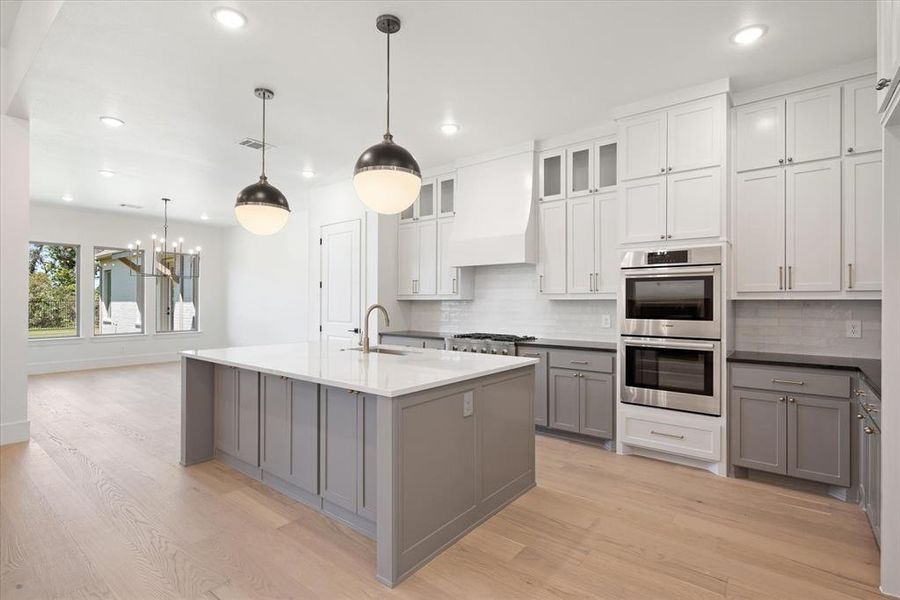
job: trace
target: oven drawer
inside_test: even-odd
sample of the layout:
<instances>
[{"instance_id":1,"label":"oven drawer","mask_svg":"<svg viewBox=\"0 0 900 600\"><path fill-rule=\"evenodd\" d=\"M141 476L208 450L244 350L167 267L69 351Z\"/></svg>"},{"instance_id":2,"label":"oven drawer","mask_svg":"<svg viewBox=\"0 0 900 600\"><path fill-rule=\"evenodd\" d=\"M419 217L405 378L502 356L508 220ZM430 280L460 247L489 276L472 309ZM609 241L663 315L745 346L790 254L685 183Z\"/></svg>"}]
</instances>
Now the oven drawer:
<instances>
[{"instance_id":1,"label":"oven drawer","mask_svg":"<svg viewBox=\"0 0 900 600\"><path fill-rule=\"evenodd\" d=\"M576 351L578 350L559 350L551 349L549 353L549 367L609 373L614 372L613 363L614 353L610 352Z\"/></svg>"},{"instance_id":2,"label":"oven drawer","mask_svg":"<svg viewBox=\"0 0 900 600\"><path fill-rule=\"evenodd\" d=\"M742 366L732 365L732 374L731 385L737 387L790 392L844 398L850 398L851 382L850 374L831 373L798 369L786 369L757 366Z\"/></svg>"},{"instance_id":3,"label":"oven drawer","mask_svg":"<svg viewBox=\"0 0 900 600\"><path fill-rule=\"evenodd\" d=\"M719 461L721 457L721 426L716 423L689 422L678 419L669 419L646 415L636 412L627 412L623 415L620 439L625 444L641 447L713 462Z\"/></svg>"}]
</instances>

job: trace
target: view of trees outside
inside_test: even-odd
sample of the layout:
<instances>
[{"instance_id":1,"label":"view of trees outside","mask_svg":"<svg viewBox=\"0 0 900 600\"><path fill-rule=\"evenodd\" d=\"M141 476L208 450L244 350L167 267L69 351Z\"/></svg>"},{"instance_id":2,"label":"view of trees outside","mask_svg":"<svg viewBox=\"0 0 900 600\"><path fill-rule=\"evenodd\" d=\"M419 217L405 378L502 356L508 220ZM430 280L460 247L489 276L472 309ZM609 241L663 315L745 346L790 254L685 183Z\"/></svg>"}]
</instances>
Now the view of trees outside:
<instances>
[{"instance_id":1,"label":"view of trees outside","mask_svg":"<svg viewBox=\"0 0 900 600\"><path fill-rule=\"evenodd\" d=\"M29 249L29 338L77 336L77 246L54 244L31 243Z\"/></svg>"}]
</instances>

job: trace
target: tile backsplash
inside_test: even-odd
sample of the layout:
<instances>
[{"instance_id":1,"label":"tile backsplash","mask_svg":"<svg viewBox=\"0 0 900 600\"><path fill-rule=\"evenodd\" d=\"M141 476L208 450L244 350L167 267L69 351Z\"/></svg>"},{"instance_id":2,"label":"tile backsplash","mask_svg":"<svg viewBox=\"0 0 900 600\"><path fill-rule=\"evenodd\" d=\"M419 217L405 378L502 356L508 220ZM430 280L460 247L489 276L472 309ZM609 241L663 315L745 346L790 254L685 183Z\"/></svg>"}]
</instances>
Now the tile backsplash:
<instances>
[{"instance_id":1,"label":"tile backsplash","mask_svg":"<svg viewBox=\"0 0 900 600\"><path fill-rule=\"evenodd\" d=\"M410 302L410 329L455 333L479 331L548 337L560 339L615 339L617 335L616 322L616 304L614 300L549 300L539 295L534 265L475 266L475 282L474 301L422 301ZM602 327L603 315L609 315L610 327Z\"/></svg>"},{"instance_id":2,"label":"tile backsplash","mask_svg":"<svg viewBox=\"0 0 900 600\"><path fill-rule=\"evenodd\" d=\"M762 301L753 300L734 302L735 350L876 358L880 357L881 339L881 302L873 300L801 301L782 300ZM857 320L862 322L862 338L846 338L846 320Z\"/></svg>"}]
</instances>

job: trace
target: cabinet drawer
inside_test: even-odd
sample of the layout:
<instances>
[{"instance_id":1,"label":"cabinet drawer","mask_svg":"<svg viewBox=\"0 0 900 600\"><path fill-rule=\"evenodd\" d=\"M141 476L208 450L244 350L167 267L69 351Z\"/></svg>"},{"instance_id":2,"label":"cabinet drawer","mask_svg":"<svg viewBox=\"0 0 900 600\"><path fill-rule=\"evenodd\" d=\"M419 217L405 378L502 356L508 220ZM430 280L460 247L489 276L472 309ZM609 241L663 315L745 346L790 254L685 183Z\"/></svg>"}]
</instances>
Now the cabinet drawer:
<instances>
[{"instance_id":1,"label":"cabinet drawer","mask_svg":"<svg viewBox=\"0 0 900 600\"><path fill-rule=\"evenodd\" d=\"M549 367L609 373L613 373L613 353L583 351L571 350L551 350L549 353Z\"/></svg>"},{"instance_id":2,"label":"cabinet drawer","mask_svg":"<svg viewBox=\"0 0 900 600\"><path fill-rule=\"evenodd\" d=\"M425 348L425 339L405 336L398 336L386 334L382 334L380 343L384 345L390 345L411 347L418 348Z\"/></svg>"},{"instance_id":3,"label":"cabinet drawer","mask_svg":"<svg viewBox=\"0 0 900 600\"><path fill-rule=\"evenodd\" d=\"M851 377L849 374L833 374L820 371L743 366L732 366L732 386L737 387L761 389L845 398L850 398Z\"/></svg>"},{"instance_id":4,"label":"cabinet drawer","mask_svg":"<svg viewBox=\"0 0 900 600\"><path fill-rule=\"evenodd\" d=\"M638 413L630 414L626 413L623 418L621 441L627 444L710 461L719 461L721 456L721 426L717 424L690 424L676 421L666 422L653 418L648 418Z\"/></svg>"}]
</instances>

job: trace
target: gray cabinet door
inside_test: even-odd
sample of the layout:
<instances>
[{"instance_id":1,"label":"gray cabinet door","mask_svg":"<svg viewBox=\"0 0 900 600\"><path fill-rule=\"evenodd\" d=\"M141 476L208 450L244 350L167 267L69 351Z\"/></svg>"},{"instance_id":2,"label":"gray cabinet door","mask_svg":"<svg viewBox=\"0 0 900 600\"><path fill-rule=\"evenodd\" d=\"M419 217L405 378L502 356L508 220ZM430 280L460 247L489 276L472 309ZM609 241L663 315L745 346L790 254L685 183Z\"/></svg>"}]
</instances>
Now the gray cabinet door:
<instances>
[{"instance_id":1,"label":"gray cabinet door","mask_svg":"<svg viewBox=\"0 0 900 600\"><path fill-rule=\"evenodd\" d=\"M288 379L290 399L290 443L289 450L290 462L289 481L313 494L319 494L319 386L313 383Z\"/></svg>"},{"instance_id":2,"label":"gray cabinet door","mask_svg":"<svg viewBox=\"0 0 900 600\"><path fill-rule=\"evenodd\" d=\"M869 441L865 432L867 421L865 417L865 413L861 406L863 400L857 400L854 407L854 427L857 427L857 467L859 492L859 503L866 510L868 503L868 490L870 486L868 479L868 453Z\"/></svg>"},{"instance_id":3,"label":"gray cabinet door","mask_svg":"<svg viewBox=\"0 0 900 600\"><path fill-rule=\"evenodd\" d=\"M788 475L840 486L850 486L850 402L845 400L835 400L794 394L788 396L788 409L787 413L788 435L787 471Z\"/></svg>"},{"instance_id":4,"label":"gray cabinet door","mask_svg":"<svg viewBox=\"0 0 900 600\"><path fill-rule=\"evenodd\" d=\"M259 372L242 369L237 369L237 444L235 456L245 462L255 466L259 466Z\"/></svg>"},{"instance_id":5,"label":"gray cabinet door","mask_svg":"<svg viewBox=\"0 0 900 600\"><path fill-rule=\"evenodd\" d=\"M524 357L536 358L540 361L535 367L534 415L534 420L536 425L547 426L549 421L548 416L549 409L548 404L548 365L547 360L548 354L547 350L539 349L519 348L517 354Z\"/></svg>"},{"instance_id":6,"label":"gray cabinet door","mask_svg":"<svg viewBox=\"0 0 900 600\"><path fill-rule=\"evenodd\" d=\"M377 396L360 394L358 397L359 427L362 437L359 443L358 495L358 514L373 521L376 519L376 499L377 489L376 485L377 469L376 461L377 457L376 451L377 425L376 417L377 405Z\"/></svg>"},{"instance_id":7,"label":"gray cabinet door","mask_svg":"<svg viewBox=\"0 0 900 600\"><path fill-rule=\"evenodd\" d=\"M323 386L321 390L320 416L321 446L320 455L321 493L324 499L352 512L357 512L358 465L359 457L358 440L360 436L359 427L359 418L356 395L343 389Z\"/></svg>"},{"instance_id":8,"label":"gray cabinet door","mask_svg":"<svg viewBox=\"0 0 900 600\"><path fill-rule=\"evenodd\" d=\"M290 479L291 469L291 405L288 393L288 383L286 379L280 376L270 375L262 375L260 383L261 391L261 436L260 445L261 449L260 464L265 471L285 480Z\"/></svg>"},{"instance_id":9,"label":"gray cabinet door","mask_svg":"<svg viewBox=\"0 0 900 600\"><path fill-rule=\"evenodd\" d=\"M606 374L586 372L581 374L581 406L580 433L587 435L609 439L613 439L615 417L613 375Z\"/></svg>"},{"instance_id":10,"label":"gray cabinet door","mask_svg":"<svg viewBox=\"0 0 900 600\"><path fill-rule=\"evenodd\" d=\"M557 429L578 433L580 418L580 378L575 371L556 368L549 368L549 397L550 427Z\"/></svg>"},{"instance_id":11,"label":"gray cabinet door","mask_svg":"<svg viewBox=\"0 0 900 600\"><path fill-rule=\"evenodd\" d=\"M864 505L871 527L876 538L880 542L881 500L881 461L880 432L874 428L872 423L866 419L866 424L873 433L863 433L867 461L862 475L865 479L867 487L864 501Z\"/></svg>"},{"instance_id":12,"label":"gray cabinet door","mask_svg":"<svg viewBox=\"0 0 900 600\"><path fill-rule=\"evenodd\" d=\"M237 406L236 371L233 367L216 364L214 368L214 409L215 431L215 448L231 455L236 453L237 443L236 439L237 433L236 425L237 421L236 410Z\"/></svg>"},{"instance_id":13,"label":"gray cabinet door","mask_svg":"<svg viewBox=\"0 0 900 600\"><path fill-rule=\"evenodd\" d=\"M730 421L731 429L731 457L734 465L783 474L787 474L786 429L786 397L781 394L770 392L732 388Z\"/></svg>"}]
</instances>

